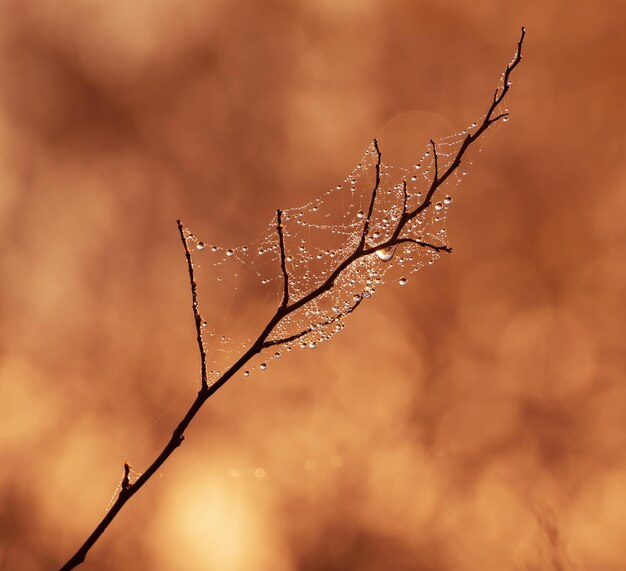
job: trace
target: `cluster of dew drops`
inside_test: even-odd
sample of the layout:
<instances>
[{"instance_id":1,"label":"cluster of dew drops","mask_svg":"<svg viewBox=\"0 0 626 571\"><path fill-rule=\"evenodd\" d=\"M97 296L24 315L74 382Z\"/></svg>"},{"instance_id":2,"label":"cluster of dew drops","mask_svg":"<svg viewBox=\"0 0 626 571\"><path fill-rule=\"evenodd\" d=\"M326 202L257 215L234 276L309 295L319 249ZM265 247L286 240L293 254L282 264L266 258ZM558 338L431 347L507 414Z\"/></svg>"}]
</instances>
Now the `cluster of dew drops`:
<instances>
[{"instance_id":1,"label":"cluster of dew drops","mask_svg":"<svg viewBox=\"0 0 626 571\"><path fill-rule=\"evenodd\" d=\"M319 286L342 260L351 253L358 242L366 216L367 204L371 191L374 149L371 145L363 159L343 182L304 206L283 210L283 228L286 247L286 260L290 279L290 300L298 299ZM415 272L425 263L432 264L439 256L438 252L426 251L426 262L421 261L422 251L417 251L417 258L410 254L396 255L397 246L376 250L374 258L378 261L378 267L369 260L361 258L344 270L344 286L357 289L348 297L340 291L341 301L332 306L335 317L328 319L327 310L319 307L313 299L298 318L299 322L313 324L304 336L284 344L256 367L261 371L267 370L270 360L280 359L283 350L290 352L294 348L315 349L319 343L328 341L345 327L345 319L353 304L371 296L380 285L387 270L395 264ZM273 266L271 272L259 270L257 274L262 285L275 284L279 296L282 282L279 263L280 251L274 218L261 238L253 245L226 248L205 243L189 233L188 239L194 240L197 251L209 251L219 256L212 264L218 267L236 258L243 264L253 264L257 258L268 254ZM402 179L407 183L408 195L413 208L423 197L423 188L428 185L435 169L431 151L427 148L411 169L391 166L381 163L381 191L397 198L402 189ZM367 238L370 245L382 244L394 229L393 222L400 216L397 202L374 213L383 216L381 220L372 216ZM441 173L454 159L456 151L467 133L478 124L474 123L467 129L437 142L437 155ZM432 223L441 225L435 237L445 239L445 223L447 210L454 200L449 193L423 212L431 217ZM343 243L334 247L315 248L311 243L310 232L328 232L343 239ZM342 221L327 222L324 217L324 205L339 198L344 211ZM408 233L422 239L420 232L428 223L426 216L419 215L405 227ZM287 326L296 322L295 315L291 314L275 331L280 336L287 336ZM466 174L467 170L457 170L451 180L458 185ZM312 261L328 264L313 272L309 266ZM408 276L403 275L397 279L397 285L406 286L409 282ZM363 189L357 190L358 177L366 178ZM392 262L381 270L379 262ZM249 368L242 373L247 377L252 373Z\"/></svg>"}]
</instances>

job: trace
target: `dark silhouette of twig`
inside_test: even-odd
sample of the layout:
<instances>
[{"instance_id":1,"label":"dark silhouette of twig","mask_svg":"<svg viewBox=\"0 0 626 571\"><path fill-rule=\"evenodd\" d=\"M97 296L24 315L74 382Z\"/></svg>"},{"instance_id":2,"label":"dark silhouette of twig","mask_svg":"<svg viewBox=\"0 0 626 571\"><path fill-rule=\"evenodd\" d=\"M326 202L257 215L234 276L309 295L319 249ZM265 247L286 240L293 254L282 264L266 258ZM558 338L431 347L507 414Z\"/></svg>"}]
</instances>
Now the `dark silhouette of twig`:
<instances>
[{"instance_id":1,"label":"dark silhouette of twig","mask_svg":"<svg viewBox=\"0 0 626 571\"><path fill-rule=\"evenodd\" d=\"M196 334L201 360L201 383L203 388L208 388L208 384L206 360L206 356L203 337L203 321L199 311L197 291L197 284L195 280L193 264L190 251L189 250L186 232L180 220L177 223L181 240L184 248L188 269L192 298L192 307L194 315L194 319L196 330Z\"/></svg>"},{"instance_id":2,"label":"dark silhouette of twig","mask_svg":"<svg viewBox=\"0 0 626 571\"><path fill-rule=\"evenodd\" d=\"M281 301L273 316L250 347L219 378L209 385L207 377L205 352L202 331L202 319L198 307L197 290L192 259L188 244L189 235L179 219L177 223L187 262L196 332L201 362L201 387L187 412L173 431L171 437L160 453L141 476L134 482L130 483L130 467L128 463L124 463L124 474L118 496L105 516L75 554L61 567L61 571L69 571L82 563L89 551L131 497L142 488L185 439L185 431L204 403L251 359L266 348L290 342L306 335L318 327L329 325L355 310L363 300L360 296L340 315L287 337L269 340L268 338L285 318L330 291L344 271L363 258L384 249L393 248L409 243L436 251L452 252L448 245L436 245L408 236L401 236L407 223L429 207L436 192L461 163L468 148L494 123L509 116L506 112L494 116L495 111L505 98L510 86L509 76L522 59L522 48L525 32L523 27L517 51L511 63L507 65L504 75L502 88L496 89L492 103L480 126L472 133L468 133L451 163L443 173L439 173L438 155L435 143L431 141L434 158L434 175L423 202L411 211L407 209L408 196L406 190L406 181L403 181L403 208L393 232L388 240L375 246L366 246L372 216L380 184L381 154L377 140L372 143L377 157L375 167L375 181L371 193L369 208L365 218L358 244L352 253L337 265L324 282L302 297L290 303L289 278L285 263L286 259L281 211L277 211L276 229L279 243L280 264L283 280Z\"/></svg>"},{"instance_id":3,"label":"dark silhouette of twig","mask_svg":"<svg viewBox=\"0 0 626 571\"><path fill-rule=\"evenodd\" d=\"M358 249L364 247L366 238L369 232L369 228L378 190L380 186L381 176L381 162L382 156L379 147L378 141L374 138L373 142L373 146L377 157L375 165L375 182L371 194L370 203L361 234L361 238Z\"/></svg>"},{"instance_id":4,"label":"dark silhouette of twig","mask_svg":"<svg viewBox=\"0 0 626 571\"><path fill-rule=\"evenodd\" d=\"M281 303L281 307L283 308L287 307L289 299L289 276L286 267L286 257L282 221L282 212L279 208L277 211L277 222L276 227L279 239L280 266L283 278L283 295Z\"/></svg>"}]
</instances>

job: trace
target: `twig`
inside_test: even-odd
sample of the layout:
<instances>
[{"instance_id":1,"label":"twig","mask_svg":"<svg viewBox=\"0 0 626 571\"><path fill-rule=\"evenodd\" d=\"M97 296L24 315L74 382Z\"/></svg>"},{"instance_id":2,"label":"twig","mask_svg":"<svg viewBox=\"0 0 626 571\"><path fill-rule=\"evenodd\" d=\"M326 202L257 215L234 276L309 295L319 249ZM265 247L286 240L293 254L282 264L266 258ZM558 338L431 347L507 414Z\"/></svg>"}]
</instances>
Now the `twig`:
<instances>
[{"instance_id":1,"label":"twig","mask_svg":"<svg viewBox=\"0 0 626 571\"><path fill-rule=\"evenodd\" d=\"M124 473L123 478L121 484L121 489L123 490L127 490L130 486L130 471L131 467L127 461L125 461L124 466Z\"/></svg>"},{"instance_id":2,"label":"twig","mask_svg":"<svg viewBox=\"0 0 626 571\"><path fill-rule=\"evenodd\" d=\"M197 293L197 284L195 280L192 258L189 250L187 237L181 221L177 220L180 237L184 248L188 269L192 298L192 305L196 330L196 336L200 354L201 366L201 383L203 388L208 388L207 366L206 359L206 354L204 344L202 328L202 318L199 312L198 298Z\"/></svg>"},{"instance_id":3,"label":"twig","mask_svg":"<svg viewBox=\"0 0 626 571\"><path fill-rule=\"evenodd\" d=\"M293 334L287 337L263 342L263 347L267 348L292 342L314 331L337 322L339 319L343 318L351 313L360 305L363 300L363 296L359 296L355 303L341 313L323 322L312 325L306 329L299 332L300 333Z\"/></svg>"},{"instance_id":4,"label":"twig","mask_svg":"<svg viewBox=\"0 0 626 571\"><path fill-rule=\"evenodd\" d=\"M428 208L436 191L458 167L468 148L475 141L495 122L507 115L506 113L494 116L495 109L501 104L509 89L511 74L521 60L525 31L523 27L515 58L506 67L502 91L496 90L492 103L482 123L474 133L466 136L453 161L443 174L439 175L436 147L432 141L435 164L435 173L424 201L412 211L407 211L406 182L403 187L404 197L403 212L391 237L384 243L367 248L365 244L380 182L381 155L378 142L374 139L374 147L377 154L376 178L359 244L352 254L340 263L322 284L299 299L289 303L289 278L286 268L284 239L281 222L281 210L277 215L277 228L280 250L280 261L283 278L283 292L282 299L275 313L254 342L235 363L209 386L206 371L206 357L202 335L202 319L198 310L197 287L194 276L192 258L188 247L186 231L179 219L178 228L185 252L189 274L196 333L202 366L201 386L189 409L176 427L163 449L148 468L134 483L130 484L130 466L126 462L124 466L124 474L119 495L105 516L83 544L60 570L69 571L82 563L91 548L107 528L128 500L143 487L185 439L184 432L205 402L251 359L265 348L299 338L313 331L316 325L287 338L276 341L266 341L279 323L289 315L321 296L332 288L339 276L349 267L361 259L382 249L410 243L437 251L451 252L447 245L435 245L408 237L401 237L402 232L410 220ZM322 328L351 312L361 303L361 297L343 314L321 323Z\"/></svg>"},{"instance_id":5,"label":"twig","mask_svg":"<svg viewBox=\"0 0 626 571\"><path fill-rule=\"evenodd\" d=\"M376 199L378 189L379 189L381 177L381 159L382 157L377 139L373 139L373 144L377 157L375 165L375 182L372 191L368 210L362 231L361 238L358 248L363 249L367 235L368 235L370 223Z\"/></svg>"},{"instance_id":6,"label":"twig","mask_svg":"<svg viewBox=\"0 0 626 571\"><path fill-rule=\"evenodd\" d=\"M402 182L403 200L403 204L402 208L401 219L403 219L406 215L408 203L407 183L405 179Z\"/></svg>"},{"instance_id":7,"label":"twig","mask_svg":"<svg viewBox=\"0 0 626 571\"><path fill-rule=\"evenodd\" d=\"M289 300L289 276L286 267L286 257L282 221L282 212L279 208L277 211L277 224L276 224L279 240L280 262L281 270L283 277L283 294L280 307L283 309L286 308Z\"/></svg>"},{"instance_id":8,"label":"twig","mask_svg":"<svg viewBox=\"0 0 626 571\"><path fill-rule=\"evenodd\" d=\"M433 182L431 186L433 187L437 187L438 185L439 174L438 165L438 157L437 150L435 142L431 139L430 141L434 158L434 167L435 171L433 177Z\"/></svg>"}]
</instances>

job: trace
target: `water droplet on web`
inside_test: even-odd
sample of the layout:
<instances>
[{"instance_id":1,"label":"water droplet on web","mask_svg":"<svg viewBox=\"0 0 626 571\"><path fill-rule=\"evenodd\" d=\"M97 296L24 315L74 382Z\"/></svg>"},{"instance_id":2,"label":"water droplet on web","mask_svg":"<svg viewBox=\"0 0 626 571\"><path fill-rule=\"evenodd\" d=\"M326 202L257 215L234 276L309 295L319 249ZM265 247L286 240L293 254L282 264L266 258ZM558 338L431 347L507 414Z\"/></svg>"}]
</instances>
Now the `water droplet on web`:
<instances>
[{"instance_id":1,"label":"water droplet on web","mask_svg":"<svg viewBox=\"0 0 626 571\"><path fill-rule=\"evenodd\" d=\"M406 277L403 277L399 279L399 285L403 286L407 285L408 281Z\"/></svg>"},{"instance_id":2,"label":"water droplet on web","mask_svg":"<svg viewBox=\"0 0 626 571\"><path fill-rule=\"evenodd\" d=\"M199 242L196 244L196 248L199 250L203 250L205 249L205 245L204 242Z\"/></svg>"},{"instance_id":3,"label":"water droplet on web","mask_svg":"<svg viewBox=\"0 0 626 571\"><path fill-rule=\"evenodd\" d=\"M263 362L265 363L261 363L259 367L261 371L262 370L266 370L268 367L267 363Z\"/></svg>"},{"instance_id":4,"label":"water droplet on web","mask_svg":"<svg viewBox=\"0 0 626 571\"><path fill-rule=\"evenodd\" d=\"M360 294L356 294L353 296L353 300L356 302L360 301L361 300L361 296Z\"/></svg>"},{"instance_id":5,"label":"water droplet on web","mask_svg":"<svg viewBox=\"0 0 626 571\"><path fill-rule=\"evenodd\" d=\"M275 352L273 356L274 359L277 359L281 357L281 353L279 352Z\"/></svg>"},{"instance_id":6,"label":"water droplet on web","mask_svg":"<svg viewBox=\"0 0 626 571\"><path fill-rule=\"evenodd\" d=\"M391 260L394 254L395 250L395 246L390 246L392 247L382 248L376 251L376 254L378 258L382 261L387 261Z\"/></svg>"},{"instance_id":7,"label":"water droplet on web","mask_svg":"<svg viewBox=\"0 0 626 571\"><path fill-rule=\"evenodd\" d=\"M243 372L243 375L246 377L250 376L250 371L247 370Z\"/></svg>"},{"instance_id":8,"label":"water droplet on web","mask_svg":"<svg viewBox=\"0 0 626 571\"><path fill-rule=\"evenodd\" d=\"M234 255L234 251L233 249L229 249L226 251L226 255L229 256L229 257Z\"/></svg>"},{"instance_id":9,"label":"water droplet on web","mask_svg":"<svg viewBox=\"0 0 626 571\"><path fill-rule=\"evenodd\" d=\"M413 182L417 181L417 176L413 175L411 178L411 179Z\"/></svg>"},{"instance_id":10,"label":"water droplet on web","mask_svg":"<svg viewBox=\"0 0 626 571\"><path fill-rule=\"evenodd\" d=\"M443 209L443 204L439 202L437 204L436 202L434 209L439 212L440 211Z\"/></svg>"},{"instance_id":11,"label":"water droplet on web","mask_svg":"<svg viewBox=\"0 0 626 571\"><path fill-rule=\"evenodd\" d=\"M315 349L317 347L317 343L313 341L310 341L308 345L309 349Z\"/></svg>"},{"instance_id":12,"label":"water droplet on web","mask_svg":"<svg viewBox=\"0 0 626 571\"><path fill-rule=\"evenodd\" d=\"M446 196L444 199L444 204L449 205L453 202L453 200L451 196Z\"/></svg>"},{"instance_id":13,"label":"water droplet on web","mask_svg":"<svg viewBox=\"0 0 626 571\"><path fill-rule=\"evenodd\" d=\"M357 213L357 218L359 219L363 219L365 216L365 214L362 210Z\"/></svg>"}]
</instances>

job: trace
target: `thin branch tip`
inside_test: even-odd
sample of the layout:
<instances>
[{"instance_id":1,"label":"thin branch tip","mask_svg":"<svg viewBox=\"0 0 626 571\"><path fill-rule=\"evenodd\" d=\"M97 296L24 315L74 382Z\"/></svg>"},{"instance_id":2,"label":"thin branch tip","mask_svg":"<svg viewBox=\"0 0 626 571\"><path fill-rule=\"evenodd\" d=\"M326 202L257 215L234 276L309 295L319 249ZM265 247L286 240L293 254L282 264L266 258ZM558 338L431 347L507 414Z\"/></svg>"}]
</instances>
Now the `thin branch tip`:
<instances>
[{"instance_id":1,"label":"thin branch tip","mask_svg":"<svg viewBox=\"0 0 626 571\"><path fill-rule=\"evenodd\" d=\"M124 473L121 485L122 490L124 491L128 490L131 484L130 483L130 472L131 468L128 462L126 460L124 463Z\"/></svg>"}]
</instances>

